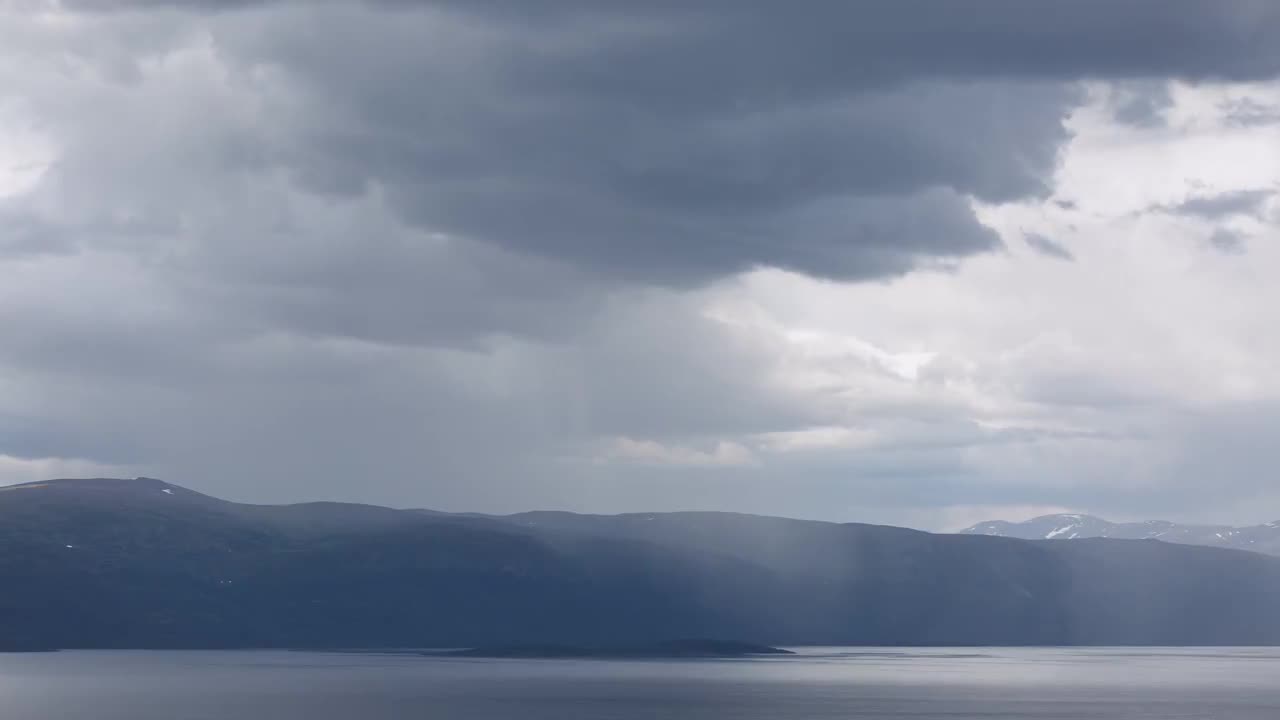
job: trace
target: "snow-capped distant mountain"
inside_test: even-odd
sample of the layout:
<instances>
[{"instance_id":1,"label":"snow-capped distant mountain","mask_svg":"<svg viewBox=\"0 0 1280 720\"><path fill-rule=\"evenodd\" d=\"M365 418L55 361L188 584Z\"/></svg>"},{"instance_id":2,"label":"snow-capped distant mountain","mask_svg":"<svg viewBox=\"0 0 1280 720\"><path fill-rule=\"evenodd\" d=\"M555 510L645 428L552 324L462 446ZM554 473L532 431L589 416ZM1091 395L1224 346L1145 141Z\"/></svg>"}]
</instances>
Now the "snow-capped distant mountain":
<instances>
[{"instance_id":1,"label":"snow-capped distant mountain","mask_svg":"<svg viewBox=\"0 0 1280 720\"><path fill-rule=\"evenodd\" d=\"M983 522L961 531L960 534L973 534L1028 539L1055 539L1064 540L1089 538L1138 539L1153 539L1174 543L1231 548L1280 555L1280 522L1246 527L1199 525L1186 525L1163 521L1154 521L1130 523L1114 523L1094 516L1079 514L1059 514L1038 517L1021 523L998 521Z\"/></svg>"}]
</instances>

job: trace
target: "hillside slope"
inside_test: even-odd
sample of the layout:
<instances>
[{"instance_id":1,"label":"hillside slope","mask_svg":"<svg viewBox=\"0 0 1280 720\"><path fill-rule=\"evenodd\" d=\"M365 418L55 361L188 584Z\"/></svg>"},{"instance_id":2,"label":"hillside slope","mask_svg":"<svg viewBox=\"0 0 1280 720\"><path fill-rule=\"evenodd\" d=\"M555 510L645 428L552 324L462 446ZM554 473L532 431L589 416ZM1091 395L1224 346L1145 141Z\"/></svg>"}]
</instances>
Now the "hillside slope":
<instances>
[{"instance_id":1,"label":"hillside slope","mask_svg":"<svg viewBox=\"0 0 1280 720\"><path fill-rule=\"evenodd\" d=\"M213 647L434 647L532 643L605 644L646 643L684 637L719 637L774 644L944 645L1107 644L1276 644L1280 635L1280 559L1247 553L1142 541L1037 542L982 536L935 535L897 528L802 521L720 513L679 513L608 516L536 513L494 518L325 503L284 506L253 506L224 502L158 480L60 480L0 490L0 647L184 648Z\"/></svg>"}]
</instances>

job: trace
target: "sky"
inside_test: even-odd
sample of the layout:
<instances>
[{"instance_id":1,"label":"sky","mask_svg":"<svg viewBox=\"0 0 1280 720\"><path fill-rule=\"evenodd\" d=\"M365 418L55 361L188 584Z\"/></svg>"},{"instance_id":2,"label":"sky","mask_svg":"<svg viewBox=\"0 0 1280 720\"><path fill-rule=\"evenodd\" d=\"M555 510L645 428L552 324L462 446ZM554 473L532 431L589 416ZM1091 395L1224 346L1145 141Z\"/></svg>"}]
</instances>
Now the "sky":
<instances>
[{"instance_id":1,"label":"sky","mask_svg":"<svg viewBox=\"0 0 1280 720\"><path fill-rule=\"evenodd\" d=\"M1280 42L1280 4L1270 0L876 1L857 2L491 0L0 0L0 484L81 476L152 476L233 500L270 503L326 499L477 512L723 510L952 530L983 520L1072 511L1111 517L1247 524L1280 519Z\"/></svg>"}]
</instances>

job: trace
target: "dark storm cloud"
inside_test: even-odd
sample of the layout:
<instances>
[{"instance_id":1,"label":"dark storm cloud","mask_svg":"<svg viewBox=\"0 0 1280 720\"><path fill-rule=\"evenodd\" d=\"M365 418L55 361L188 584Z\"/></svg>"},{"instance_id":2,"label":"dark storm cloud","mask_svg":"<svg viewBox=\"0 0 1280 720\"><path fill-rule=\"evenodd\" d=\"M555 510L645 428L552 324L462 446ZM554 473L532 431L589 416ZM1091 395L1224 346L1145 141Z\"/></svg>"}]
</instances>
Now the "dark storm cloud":
<instances>
[{"instance_id":1,"label":"dark storm cloud","mask_svg":"<svg viewBox=\"0 0 1280 720\"><path fill-rule=\"evenodd\" d=\"M1267 40L1280 25L1280 9L1268 3L1071 2L1045 6L1004 0L975 6L934 2L810 3L801 10L784 3L479 2L259 3L270 11L221 15L212 35L221 54L249 70L267 68L282 73L301 98L287 122L295 135L272 153L307 189L325 193L359 193L376 184L413 223L636 281L683 285L765 264L845 280L899 274L934 257L953 258L992 248L998 241L957 205L959 195L1001 202L1043 192L1065 134L1060 119L1078 96L1060 83L1086 77L1254 78L1280 69L1280 50ZM222 2L121 2L113 7L227 8ZM887 215L909 209L916 218L887 223Z\"/></svg>"},{"instance_id":2,"label":"dark storm cloud","mask_svg":"<svg viewBox=\"0 0 1280 720\"><path fill-rule=\"evenodd\" d=\"M625 97L538 86L520 75L539 58L488 69L471 64L452 75L438 45L424 47L415 33L379 28L386 56L336 55L309 33L282 26L266 43L235 48L239 57L285 68L313 102L295 119L298 135L287 157L297 179L323 193L383 186L390 202L419 227L468 237L634 281L684 285L766 264L839 279L901 274L929 256L956 257L992 248L998 240L975 221L961 196L1006 200L1043 191L1065 133L1060 117L1076 94L1056 87L977 83L959 87L930 83L853 95L841 90L795 103L770 97L682 107L643 93L644 80L628 81L635 93ZM404 67L424 68L425 76L387 68L387 57ZM406 95L402 84L412 76L422 91ZM380 16L378 24L405 21Z\"/></svg>"},{"instance_id":3,"label":"dark storm cloud","mask_svg":"<svg viewBox=\"0 0 1280 720\"><path fill-rule=\"evenodd\" d=\"M620 94L628 90L611 82L642 66L658 71L679 67L683 72L662 79L658 73L641 72L649 81L669 87L684 84L735 95L741 87L777 86L777 80L807 78L799 87L848 87L851 82L902 78L909 75L1047 75L1071 78L1094 76L1250 79L1273 76L1280 54L1272 40L1280 20L1280 8L1268 0L1076 0L1071 2L1029 3L1018 0L985 0L979 3L941 3L930 0L869 0L853 4L839 0L814 0L801 6L770 0L725 0L633 2L626 0L550 0L534 3L517 0L369 0L344 3L409 10L440 6L510 28L524 30L571 26L575 31L622 25L642 28L631 36L643 43L623 43L590 51L613 63L576 69L566 75L573 82L597 81ZM327 3L300 3L287 0L73 0L65 4L83 10L171 7L205 11L259 5L315 6ZM718 82L702 83L714 74Z\"/></svg>"},{"instance_id":4,"label":"dark storm cloud","mask_svg":"<svg viewBox=\"0 0 1280 720\"><path fill-rule=\"evenodd\" d=\"M1066 248L1056 241L1044 235L1026 231L1023 235L1024 241L1030 248L1043 255L1057 259L1070 261L1074 260L1074 255Z\"/></svg>"}]
</instances>

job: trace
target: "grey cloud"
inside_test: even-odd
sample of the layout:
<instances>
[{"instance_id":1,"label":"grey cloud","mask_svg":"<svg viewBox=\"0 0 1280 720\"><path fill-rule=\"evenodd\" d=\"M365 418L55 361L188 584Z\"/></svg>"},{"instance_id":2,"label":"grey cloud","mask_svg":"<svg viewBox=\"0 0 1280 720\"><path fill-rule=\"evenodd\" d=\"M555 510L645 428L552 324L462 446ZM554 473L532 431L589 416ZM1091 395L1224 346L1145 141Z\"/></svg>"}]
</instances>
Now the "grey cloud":
<instances>
[{"instance_id":1,"label":"grey cloud","mask_svg":"<svg viewBox=\"0 0 1280 720\"><path fill-rule=\"evenodd\" d=\"M915 262L918 237L857 233L857 221L824 232L832 247L815 249L780 219L802 217L798 206L815 198L849 199L851 208L868 205L857 196L914 195L937 185L993 201L1042 192L1065 133L1059 120L1075 93L1031 79L1151 73L1194 76L1270 74L1280 68L1280 53L1263 53L1251 39L1259 26L1280 23L1274 10L1247 4L1175 14L1149 3L1083 3L1051 19L1021 3L973 9L827 3L798 14L773 5L684 7L619 5L551 5L542 16L567 12L553 23L513 3L453 6L456 14L400 13L348 25L345 37L357 46L366 32L381 39L379 55L346 53L290 24L242 45L227 39L235 55L285 68L320 102L315 118L355 117L351 126L301 126L310 141L296 160L305 176L330 178L339 188L386 182L394 200L417 223L643 280L682 283L765 263L830 277L857 278L899 272ZM419 41L440 26L455 27L459 57L480 58L461 74L452 74L437 45ZM1153 16L1178 52L1165 53L1160 43L1105 44L1129 27L1147 29ZM407 67L425 68L417 98L401 93L398 79ZM869 258L868 264L812 262L832 255ZM962 255L990 245L963 242L943 254ZM953 85L936 79L957 77L988 80ZM951 232L921 227L940 244ZM501 53L484 52L489 43L502 43Z\"/></svg>"},{"instance_id":2,"label":"grey cloud","mask_svg":"<svg viewBox=\"0 0 1280 720\"><path fill-rule=\"evenodd\" d=\"M1056 241L1042 234L1031 232L1024 232L1023 240L1030 248L1043 255L1061 260L1074 261L1074 255L1065 247Z\"/></svg>"},{"instance_id":3,"label":"grey cloud","mask_svg":"<svg viewBox=\"0 0 1280 720\"><path fill-rule=\"evenodd\" d=\"M37 215L19 207L0 201L0 242L0 258L40 255L54 253L67 253L76 250L73 242L63 233L43 222Z\"/></svg>"},{"instance_id":4,"label":"grey cloud","mask_svg":"<svg viewBox=\"0 0 1280 720\"><path fill-rule=\"evenodd\" d=\"M1264 104L1250 98L1242 98L1242 99L1226 103L1221 108L1226 118L1228 124L1237 127L1255 127L1280 124L1280 106Z\"/></svg>"},{"instance_id":5,"label":"grey cloud","mask_svg":"<svg viewBox=\"0 0 1280 720\"><path fill-rule=\"evenodd\" d=\"M263 327L280 327L313 337L339 337L395 345L479 347L490 337L511 334L553 341L571 339L612 289L597 278L572 267L516 255L488 245L456 239L433 239L407 232L369 238L359 247L343 243L321 248L308 247L322 231L256 254L253 259L201 256L185 261L176 280L195 299L222 307L225 312L258 319Z\"/></svg>"},{"instance_id":6,"label":"grey cloud","mask_svg":"<svg viewBox=\"0 0 1280 720\"><path fill-rule=\"evenodd\" d=\"M1071 408L1092 412L1157 405L1163 402L1166 397L1155 388L1145 387L1138 383L1106 376L1094 371L1082 371L1063 368L1032 373L1024 382L1020 394L1025 400L1050 406L1059 411Z\"/></svg>"},{"instance_id":7,"label":"grey cloud","mask_svg":"<svg viewBox=\"0 0 1280 720\"><path fill-rule=\"evenodd\" d=\"M594 321L589 341L570 351L552 351L547 357L547 368L559 382L557 395L568 410L570 420L581 433L635 436L679 443L681 438L764 433L827 423L836 419L835 409L820 393L800 392L774 387L762 379L775 367L777 348L703 318L687 302L666 298L632 299L623 301Z\"/></svg>"},{"instance_id":8,"label":"grey cloud","mask_svg":"<svg viewBox=\"0 0 1280 720\"><path fill-rule=\"evenodd\" d=\"M1174 452L1167 456L1166 472L1170 486L1180 493L1196 496L1202 494L1206 479L1212 478L1214 487L1230 487L1235 497L1229 500L1237 503L1264 500L1263 508L1274 508L1279 500L1273 474L1264 469L1275 468L1280 460L1280 450L1269 431L1280 419L1280 406L1274 400L1261 398L1193 410L1171 417L1168 422Z\"/></svg>"},{"instance_id":9,"label":"grey cloud","mask_svg":"<svg viewBox=\"0 0 1280 720\"><path fill-rule=\"evenodd\" d=\"M1219 220L1235 215L1258 215L1268 201L1276 192L1271 189L1253 189L1232 191L1216 194L1192 197L1179 203L1158 208L1179 215L1199 217L1209 220Z\"/></svg>"},{"instance_id":10,"label":"grey cloud","mask_svg":"<svg viewBox=\"0 0 1280 720\"><path fill-rule=\"evenodd\" d=\"M1165 122L1164 113L1174 104L1167 81L1124 82L1114 90L1119 96L1113 100L1112 112L1116 121L1137 127L1148 128L1163 126Z\"/></svg>"},{"instance_id":11,"label":"grey cloud","mask_svg":"<svg viewBox=\"0 0 1280 720\"><path fill-rule=\"evenodd\" d=\"M1188 521L1254 523L1275 520L1280 502L1272 474L1266 471L1280 461L1270 430L1280 418L1280 409L1272 400L1256 400L1162 413L1146 422L1147 432L1124 443L1092 442L1088 453L1073 447L1059 457L1064 461L1060 472L1048 457L1042 465L1046 473L1070 475L1073 483L1061 477L1045 485L1001 488L994 494L990 485L975 484L972 494L1003 502L1025 502L1031 504L1054 504L1141 519L1156 517Z\"/></svg>"},{"instance_id":12,"label":"grey cloud","mask_svg":"<svg viewBox=\"0 0 1280 720\"><path fill-rule=\"evenodd\" d=\"M1208 238L1209 244L1218 251L1228 254L1239 254L1245 252L1247 236L1237 231L1226 228L1217 228Z\"/></svg>"},{"instance_id":13,"label":"grey cloud","mask_svg":"<svg viewBox=\"0 0 1280 720\"><path fill-rule=\"evenodd\" d=\"M449 232L644 282L691 284L763 263L846 280L902 272L923 258L918 248L932 245L949 258L989 248L966 234L913 222L914 235L859 231L858 218L805 238L787 220L811 227L802 206L816 199L870 208L869 198L933 198L938 188L997 202L1043 192L1065 134L1060 118L1078 96L1059 81L1087 76L1253 77L1273 74L1280 60L1259 33L1280 22L1276 9L1248 2L1207 7L1193 2L1172 13L1164 3L1071 3L1050 14L1013 1L974 9L906 3L821 3L801 14L779 5L539 4L471 3L271 4L268 10L214 16L212 35L222 56L252 73L268 68L284 79L299 102L278 119L295 133L270 153L312 191L356 193L377 184L411 221L426 229Z\"/></svg>"},{"instance_id":14,"label":"grey cloud","mask_svg":"<svg viewBox=\"0 0 1280 720\"><path fill-rule=\"evenodd\" d=\"M229 496L262 501L286 501L318 497L459 509L518 510L537 506L624 509L601 482L616 469L583 462L596 437L613 435L689 443L694 438L769 431L830 421L810 399L760 383L769 359L763 350L692 314L684 299L634 299L608 305L575 343L551 345L500 339L480 349L418 348L272 334L206 339L183 358L165 357L166 376L157 378L154 366L104 368L105 356L142 358L157 345L181 346L195 338L158 322L142 332L122 333L121 323L104 328L97 340L116 340L95 352L70 352L55 365L41 367L34 357L0 356L0 374L28 391L7 396L0 427L0 453L21 457L59 456L137 465L142 471ZM33 312L26 329L51 340L82 334L66 317ZM199 313L187 313L187 321L202 321Z\"/></svg>"},{"instance_id":15,"label":"grey cloud","mask_svg":"<svg viewBox=\"0 0 1280 720\"><path fill-rule=\"evenodd\" d=\"M555 0L533 4L515 0L372 0L361 4L411 10L434 6L528 32L569 25L573 33L614 27L625 31L607 48L581 42L552 52L548 59L579 60L582 49L607 61L593 66L578 65L554 81L620 92L660 85L691 101L705 90L736 96L746 87L771 87L793 93L807 89L926 76L1179 77L1191 79L1247 79L1274 76L1280 53L1270 41L1280 21L1280 9L1266 0L1079 0L1046 6L1013 0L988 0L977 6L921 0L874 0L854 4L833 0L807 2L802 13L786 3L715 0L693 4L666 0L641 4L620 0ZM286 0L73 0L69 5L86 10L169 7L204 11L256 5L296 5ZM557 62L529 69L535 78L568 66ZM642 80L637 89L615 79ZM655 71L634 73L641 65Z\"/></svg>"},{"instance_id":16,"label":"grey cloud","mask_svg":"<svg viewBox=\"0 0 1280 720\"><path fill-rule=\"evenodd\" d=\"M678 472L652 479L576 461L601 436L620 435L706 448L722 437L835 425L847 419L824 390L777 387L770 352L705 319L676 293L764 264L834 279L878 279L949 264L1000 245L969 207L972 198L996 203L1047 194L1081 78L1253 78L1273 76L1280 64L1275 4L1184 2L813 3L801 13L783 3L592 3L119 2L80 0L82 9L119 8L61 26L1 28L4 52L28 52L25 62L0 67L6 91L24 98L61 153L35 192L4 207L2 311L0 452L21 457L81 457L141 466L148 473L250 501L328 498L486 510L556 507L615 511L667 504L853 517L872 488L886 505L919 495L943 501L982 476L965 458L991 438L946 407L860 408L863 413L935 415L944 443L817 470L781 460L746 479L724 474L694 488ZM47 270L19 293L14 279Z\"/></svg>"},{"instance_id":17,"label":"grey cloud","mask_svg":"<svg viewBox=\"0 0 1280 720\"><path fill-rule=\"evenodd\" d=\"M671 107L628 82L635 93L624 98L532 85L506 67L469 66L463 76L432 69L419 95L403 96L383 57L331 54L315 37L287 26L235 51L233 56L282 68L313 101L294 118L299 137L288 159L300 179L316 178L323 189L381 186L407 219L424 228L483 240L519 251L588 266L599 272L638 281L683 285L764 264L832 277L857 278L902 272L914 264L923 248L934 247L945 257L991 248L992 242L972 242L973 233L912 221L909 234L891 233L880 217L909 199L921 203L920 218L943 216L977 226L954 212L950 196L973 194L995 201L1043 191L1065 133L1060 116L1076 95L1061 88L985 83L959 87L925 84L852 96L841 90L795 104L767 98L751 107ZM437 46L423 45L417 33L383 27L404 18L378 18L368 21L398 65L423 68L450 67ZM813 234L809 205L845 205L838 224ZM1016 92L1022 102L997 115L989 111ZM514 66L538 65L537 56ZM867 210L865 222L854 211Z\"/></svg>"},{"instance_id":18,"label":"grey cloud","mask_svg":"<svg viewBox=\"0 0 1280 720\"><path fill-rule=\"evenodd\" d=\"M965 206L968 194L995 201L1043 192L1065 132L1060 119L1077 94L1061 86L984 82L958 86L932 82L865 92L839 89L795 103L768 96L724 106L671 108L638 92L629 100L533 86L520 73L543 60L538 49L575 43L563 30L531 39L506 28L420 10L380 11L341 3L305 9L287 5L257 12L218 14L197 27L176 18L170 31L180 38L207 31L217 69L193 65L190 81L166 74L183 63L157 64L147 58L169 57L178 40L152 38L137 57L127 57L133 41L94 43L99 53L150 70L123 93L108 85L81 99L64 77L47 87L26 79L37 99L60 112L56 128L70 148L42 187L43 205L59 204L55 225L121 245L156 246L178 233L200 254L232 255L240 237L250 245L277 244L292 231L276 219L289 211L265 178L287 177L302 193L338 201L379 196L422 233L442 233L623 282L689 286L764 264L844 279L880 277L986 250L999 244ZM129 15L104 20L104 32L146 33L156 26ZM401 232L384 224L353 231L378 234ZM110 113L119 123L102 125L91 118ZM335 48L329 39L340 30L348 42ZM340 243L311 243L345 253ZM607 37L586 44L605 49Z\"/></svg>"}]
</instances>

